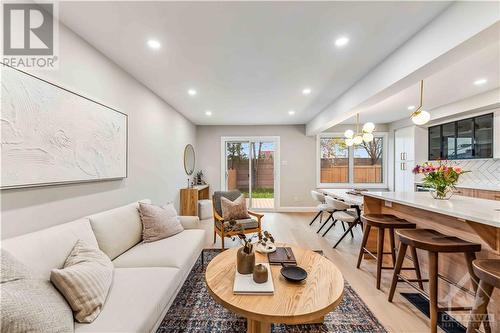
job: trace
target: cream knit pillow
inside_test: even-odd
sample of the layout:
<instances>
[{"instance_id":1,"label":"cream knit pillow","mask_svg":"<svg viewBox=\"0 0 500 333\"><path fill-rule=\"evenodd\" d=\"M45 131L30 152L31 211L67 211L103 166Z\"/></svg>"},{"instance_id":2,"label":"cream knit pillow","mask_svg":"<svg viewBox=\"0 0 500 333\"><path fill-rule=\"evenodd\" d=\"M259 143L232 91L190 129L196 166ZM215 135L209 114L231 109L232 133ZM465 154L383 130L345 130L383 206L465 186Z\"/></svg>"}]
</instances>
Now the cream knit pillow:
<instances>
[{"instance_id":1,"label":"cream knit pillow","mask_svg":"<svg viewBox=\"0 0 500 333\"><path fill-rule=\"evenodd\" d=\"M50 280L63 295L71 307L73 311L76 321L84 323L89 323L95 320L101 311L104 304L112 282L113 272L113 265L108 256L103 252L97 248L86 244L83 240L78 240L70 254L66 260L63 269L52 269Z\"/></svg>"}]
</instances>

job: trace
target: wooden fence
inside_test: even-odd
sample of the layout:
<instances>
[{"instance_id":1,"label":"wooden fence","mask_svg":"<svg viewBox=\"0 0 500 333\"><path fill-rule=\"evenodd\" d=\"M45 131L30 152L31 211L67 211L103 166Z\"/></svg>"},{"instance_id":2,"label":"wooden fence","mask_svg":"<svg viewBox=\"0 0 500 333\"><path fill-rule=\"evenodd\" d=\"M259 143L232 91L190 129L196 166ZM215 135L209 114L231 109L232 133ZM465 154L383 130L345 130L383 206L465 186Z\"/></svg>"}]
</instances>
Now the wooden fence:
<instances>
[{"instance_id":1,"label":"wooden fence","mask_svg":"<svg viewBox=\"0 0 500 333\"><path fill-rule=\"evenodd\" d=\"M233 169L228 170L228 189L230 190L238 188L239 189L248 189L249 185L249 167L248 161L241 161L243 162L233 164ZM271 159L267 159L265 160L260 160L258 166L258 167L253 176L254 182L254 188L274 188L274 161Z\"/></svg>"},{"instance_id":2,"label":"wooden fence","mask_svg":"<svg viewBox=\"0 0 500 333\"><path fill-rule=\"evenodd\" d=\"M382 167L379 165L372 165L368 166L354 166L354 183L382 183ZM348 175L349 173L348 166L333 166L331 167L321 168L321 172L320 179L321 183L348 183Z\"/></svg>"}]
</instances>

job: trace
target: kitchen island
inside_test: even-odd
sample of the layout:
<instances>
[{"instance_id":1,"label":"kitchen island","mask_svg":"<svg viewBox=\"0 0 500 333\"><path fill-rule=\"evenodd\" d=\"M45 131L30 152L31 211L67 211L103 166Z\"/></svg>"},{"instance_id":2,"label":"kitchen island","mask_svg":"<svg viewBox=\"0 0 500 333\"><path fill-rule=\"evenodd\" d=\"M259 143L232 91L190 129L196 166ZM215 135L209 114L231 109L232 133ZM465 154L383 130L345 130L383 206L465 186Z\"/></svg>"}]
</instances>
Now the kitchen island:
<instances>
[{"instance_id":1,"label":"kitchen island","mask_svg":"<svg viewBox=\"0 0 500 333\"><path fill-rule=\"evenodd\" d=\"M489 200L462 196L454 196L448 200L439 200L432 198L431 194L426 192L364 192L363 214L392 214L417 224L417 228L424 228L433 229L445 234L458 237L468 241L480 243L482 247L481 251L477 254L477 258L500 258L500 201ZM463 254L442 253L439 257L439 273L447 278L456 282L464 289L472 290ZM473 297L470 292L464 292L439 280L439 299L447 301L451 305L469 306L473 304ZM500 292L496 290L490 303L489 311L493 318L500 319ZM427 276L427 253L418 250L419 261L423 275ZM376 252L377 231L372 228L367 246L371 251ZM390 245L387 241L384 245L385 251L389 251ZM493 323L494 327L498 328L498 323ZM390 265L389 255L386 262ZM409 261L406 265L411 266Z\"/></svg>"}]
</instances>

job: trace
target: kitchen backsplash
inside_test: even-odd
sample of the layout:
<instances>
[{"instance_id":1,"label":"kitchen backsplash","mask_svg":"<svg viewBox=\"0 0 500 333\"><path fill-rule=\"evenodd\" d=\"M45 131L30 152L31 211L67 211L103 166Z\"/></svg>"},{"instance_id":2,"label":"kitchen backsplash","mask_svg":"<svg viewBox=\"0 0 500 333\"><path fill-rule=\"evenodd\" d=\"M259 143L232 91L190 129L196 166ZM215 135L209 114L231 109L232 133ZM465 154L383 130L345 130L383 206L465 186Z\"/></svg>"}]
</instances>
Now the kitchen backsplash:
<instances>
[{"instance_id":1,"label":"kitchen backsplash","mask_svg":"<svg viewBox=\"0 0 500 333\"><path fill-rule=\"evenodd\" d=\"M464 186L474 188L482 188L496 190L500 190L500 159L486 159L484 160L466 160L448 161L449 165L460 166L463 170L472 171L469 173L463 174L460 178L457 186Z\"/></svg>"}]
</instances>

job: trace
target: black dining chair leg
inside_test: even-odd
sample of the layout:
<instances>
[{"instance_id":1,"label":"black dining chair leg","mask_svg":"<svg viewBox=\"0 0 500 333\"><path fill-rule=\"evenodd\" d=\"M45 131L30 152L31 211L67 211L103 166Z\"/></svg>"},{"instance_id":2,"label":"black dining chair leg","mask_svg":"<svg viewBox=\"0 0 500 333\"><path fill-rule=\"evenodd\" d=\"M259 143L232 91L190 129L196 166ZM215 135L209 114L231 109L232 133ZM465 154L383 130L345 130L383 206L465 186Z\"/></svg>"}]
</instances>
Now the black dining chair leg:
<instances>
[{"instance_id":1,"label":"black dining chair leg","mask_svg":"<svg viewBox=\"0 0 500 333\"><path fill-rule=\"evenodd\" d=\"M309 225L311 226L322 212L323 211L319 211L310 223Z\"/></svg>"},{"instance_id":2,"label":"black dining chair leg","mask_svg":"<svg viewBox=\"0 0 500 333\"><path fill-rule=\"evenodd\" d=\"M337 222L337 220L333 219L332 218L333 222L327 229L323 234L322 237L324 237L331 229L331 228L335 226Z\"/></svg>"},{"instance_id":3,"label":"black dining chair leg","mask_svg":"<svg viewBox=\"0 0 500 333\"><path fill-rule=\"evenodd\" d=\"M344 233L341 237L336 243L333 247L334 248L336 248L339 243L344 239L346 235L352 231L352 228L358 223L351 223L349 226L349 227Z\"/></svg>"},{"instance_id":4,"label":"black dining chair leg","mask_svg":"<svg viewBox=\"0 0 500 333\"><path fill-rule=\"evenodd\" d=\"M328 222L331 218L332 220L332 216L333 212L332 213L331 211L329 216L321 226L317 232L318 234Z\"/></svg>"}]
</instances>

